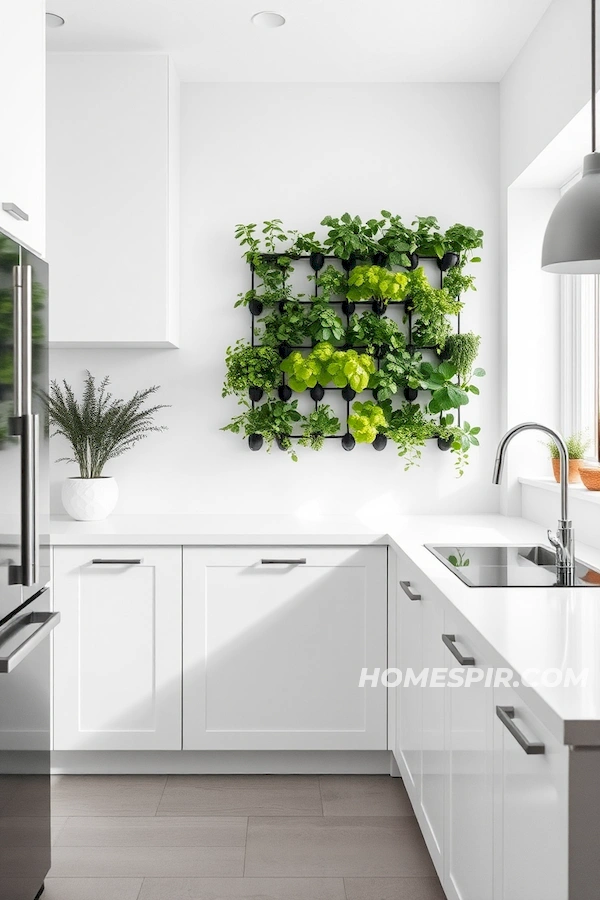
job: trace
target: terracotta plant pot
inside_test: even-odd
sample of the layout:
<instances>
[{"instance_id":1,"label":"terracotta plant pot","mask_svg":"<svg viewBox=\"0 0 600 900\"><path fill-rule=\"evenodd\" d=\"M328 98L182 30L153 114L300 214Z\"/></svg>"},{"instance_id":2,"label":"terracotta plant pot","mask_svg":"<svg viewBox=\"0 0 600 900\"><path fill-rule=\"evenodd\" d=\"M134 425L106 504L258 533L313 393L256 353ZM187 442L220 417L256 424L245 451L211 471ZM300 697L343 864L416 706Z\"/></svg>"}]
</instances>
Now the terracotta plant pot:
<instances>
[{"instance_id":1,"label":"terracotta plant pot","mask_svg":"<svg viewBox=\"0 0 600 900\"><path fill-rule=\"evenodd\" d=\"M577 483L581 481L580 474L580 468L583 461L580 459L570 459L569 464L568 483ZM551 459L554 476L556 481L560 483L560 459Z\"/></svg>"},{"instance_id":2,"label":"terracotta plant pot","mask_svg":"<svg viewBox=\"0 0 600 900\"><path fill-rule=\"evenodd\" d=\"M600 491L600 466L588 466L582 465L579 470L580 478L586 488L592 491Z\"/></svg>"}]
</instances>

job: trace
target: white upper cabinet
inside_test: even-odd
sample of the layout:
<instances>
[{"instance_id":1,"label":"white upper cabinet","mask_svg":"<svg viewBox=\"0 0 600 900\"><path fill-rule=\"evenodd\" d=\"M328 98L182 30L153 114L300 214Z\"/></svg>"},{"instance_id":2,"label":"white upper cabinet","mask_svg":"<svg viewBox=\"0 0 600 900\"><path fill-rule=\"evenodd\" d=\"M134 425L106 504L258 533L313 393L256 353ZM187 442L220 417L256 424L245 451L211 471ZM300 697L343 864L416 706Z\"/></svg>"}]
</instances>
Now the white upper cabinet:
<instances>
[{"instance_id":1,"label":"white upper cabinet","mask_svg":"<svg viewBox=\"0 0 600 900\"><path fill-rule=\"evenodd\" d=\"M0 142L0 228L42 256L45 251L45 0L19 0L2 4L2 17L0 27L0 81L2 85L2 136Z\"/></svg>"},{"instance_id":2,"label":"white upper cabinet","mask_svg":"<svg viewBox=\"0 0 600 900\"><path fill-rule=\"evenodd\" d=\"M179 83L168 56L119 53L60 53L48 55L48 163L48 255L52 276L51 344L60 347L176 347L178 343L178 305Z\"/></svg>"},{"instance_id":3,"label":"white upper cabinet","mask_svg":"<svg viewBox=\"0 0 600 900\"><path fill-rule=\"evenodd\" d=\"M386 668L387 554L386 547L291 547L184 548L184 675L183 680L184 750L387 750L386 687L358 686L362 669Z\"/></svg>"}]
</instances>

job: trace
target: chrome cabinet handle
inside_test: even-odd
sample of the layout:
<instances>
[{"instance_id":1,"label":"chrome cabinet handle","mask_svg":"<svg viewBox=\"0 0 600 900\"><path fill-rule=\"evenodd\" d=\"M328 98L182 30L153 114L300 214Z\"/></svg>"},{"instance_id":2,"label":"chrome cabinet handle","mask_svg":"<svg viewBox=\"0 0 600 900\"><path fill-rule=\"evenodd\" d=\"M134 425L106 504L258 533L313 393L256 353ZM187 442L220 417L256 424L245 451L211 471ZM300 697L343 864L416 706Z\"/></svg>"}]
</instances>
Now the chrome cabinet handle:
<instances>
[{"instance_id":1,"label":"chrome cabinet handle","mask_svg":"<svg viewBox=\"0 0 600 900\"><path fill-rule=\"evenodd\" d=\"M422 599L421 594L418 594L411 591L409 581L400 581L399 583L405 593L411 601L419 601Z\"/></svg>"},{"instance_id":2,"label":"chrome cabinet handle","mask_svg":"<svg viewBox=\"0 0 600 900\"><path fill-rule=\"evenodd\" d=\"M514 707L510 706L502 706L498 705L496 708L496 715L522 748L527 755L541 755L545 753L545 747L544 743L538 742L531 742L526 737L514 723L515 711Z\"/></svg>"},{"instance_id":3,"label":"chrome cabinet handle","mask_svg":"<svg viewBox=\"0 0 600 900\"><path fill-rule=\"evenodd\" d=\"M458 661L461 666L475 666L475 658L468 656L463 656L455 645L456 637L454 634L442 634L442 641L452 654Z\"/></svg>"},{"instance_id":4,"label":"chrome cabinet handle","mask_svg":"<svg viewBox=\"0 0 600 900\"><path fill-rule=\"evenodd\" d=\"M144 561L140 558L132 559L114 559L94 558L92 560L92 564L113 565L139 565Z\"/></svg>"},{"instance_id":5,"label":"chrome cabinet handle","mask_svg":"<svg viewBox=\"0 0 600 900\"><path fill-rule=\"evenodd\" d=\"M23 369L23 288L22 280L23 274L23 267L19 265L13 268L13 329L14 333L13 342L14 346L13 357L13 380L14 402L14 416L18 418L23 414L22 399Z\"/></svg>"},{"instance_id":6,"label":"chrome cabinet handle","mask_svg":"<svg viewBox=\"0 0 600 900\"><path fill-rule=\"evenodd\" d=\"M19 617L5 627L0 634L0 674L7 674L14 670L45 637L53 630L60 621L60 612L33 612ZM7 643L22 630L32 625L38 625L34 632L30 634L20 643L6 655L2 654L3 645Z\"/></svg>"},{"instance_id":7,"label":"chrome cabinet handle","mask_svg":"<svg viewBox=\"0 0 600 900\"><path fill-rule=\"evenodd\" d=\"M261 559L261 565L303 565L307 562L306 558L298 558L294 559Z\"/></svg>"},{"instance_id":8,"label":"chrome cabinet handle","mask_svg":"<svg viewBox=\"0 0 600 900\"><path fill-rule=\"evenodd\" d=\"M2 202L2 210L10 215L14 218L18 220L25 221L29 221L29 215L25 212L15 204L11 202Z\"/></svg>"}]
</instances>

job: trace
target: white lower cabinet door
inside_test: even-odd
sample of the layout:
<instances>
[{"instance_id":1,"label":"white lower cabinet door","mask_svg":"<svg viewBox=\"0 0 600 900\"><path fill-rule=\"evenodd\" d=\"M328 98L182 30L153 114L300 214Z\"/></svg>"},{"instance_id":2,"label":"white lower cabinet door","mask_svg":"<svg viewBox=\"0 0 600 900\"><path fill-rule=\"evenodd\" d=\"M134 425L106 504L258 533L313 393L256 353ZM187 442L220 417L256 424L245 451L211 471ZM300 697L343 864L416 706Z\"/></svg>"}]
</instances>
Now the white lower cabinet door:
<instances>
[{"instance_id":1,"label":"white lower cabinet door","mask_svg":"<svg viewBox=\"0 0 600 900\"><path fill-rule=\"evenodd\" d=\"M79 548L56 548L54 552L54 607L61 612L61 623L54 636L54 750L181 750L181 631L182 627L181 548L129 547L83 547Z\"/></svg>"},{"instance_id":2,"label":"white lower cabinet door","mask_svg":"<svg viewBox=\"0 0 600 900\"><path fill-rule=\"evenodd\" d=\"M512 688L501 687L494 690L495 821L494 834L495 900L580 900L568 895L568 747L559 743L531 712ZM502 720L496 715L500 711Z\"/></svg>"},{"instance_id":3,"label":"white lower cabinet door","mask_svg":"<svg viewBox=\"0 0 600 900\"><path fill-rule=\"evenodd\" d=\"M493 685L486 687L487 667L472 638L463 633L460 626L449 613L445 613L446 650L445 665L450 669L445 699L446 731L446 761L447 767L446 790L445 865L444 887L449 900L493 900Z\"/></svg>"},{"instance_id":4,"label":"white lower cabinet door","mask_svg":"<svg viewBox=\"0 0 600 900\"><path fill-rule=\"evenodd\" d=\"M399 579L396 597L397 608L396 617L396 666L402 674L402 685L393 689L396 703L396 734L393 751L407 791L414 806L420 804L422 737L422 687L413 680L422 670L422 647L421 598L419 580L406 571L406 567L398 564Z\"/></svg>"},{"instance_id":5,"label":"white lower cabinet door","mask_svg":"<svg viewBox=\"0 0 600 900\"><path fill-rule=\"evenodd\" d=\"M423 591L421 600L422 620L422 667L428 671L427 685L419 688L422 699L422 725L421 826L426 843L440 879L443 879L445 781L446 763L445 759L444 716L445 690L442 678L440 686L435 686L436 670L444 669L445 653L442 638L444 631L444 620L443 607L437 594L432 587L426 586Z\"/></svg>"},{"instance_id":6,"label":"white lower cabinet door","mask_svg":"<svg viewBox=\"0 0 600 900\"><path fill-rule=\"evenodd\" d=\"M387 748L386 687L358 686L362 669L387 668L387 547L282 547L247 548L184 548L184 749L281 750L382 750Z\"/></svg>"}]
</instances>

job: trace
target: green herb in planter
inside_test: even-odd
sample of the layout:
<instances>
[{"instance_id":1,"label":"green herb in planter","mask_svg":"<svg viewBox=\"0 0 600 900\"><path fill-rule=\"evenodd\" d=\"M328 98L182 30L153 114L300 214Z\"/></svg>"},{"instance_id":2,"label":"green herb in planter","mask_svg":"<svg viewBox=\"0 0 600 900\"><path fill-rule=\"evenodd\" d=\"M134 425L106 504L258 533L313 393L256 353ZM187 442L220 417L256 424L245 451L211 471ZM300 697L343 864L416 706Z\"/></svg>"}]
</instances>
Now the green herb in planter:
<instances>
[{"instance_id":1,"label":"green herb in planter","mask_svg":"<svg viewBox=\"0 0 600 900\"><path fill-rule=\"evenodd\" d=\"M369 309L360 315L352 314L346 334L347 343L354 346L364 346L369 354L379 354L393 350L404 350L406 342L405 336L396 323L392 319L385 317L380 317Z\"/></svg>"},{"instance_id":2,"label":"green herb in planter","mask_svg":"<svg viewBox=\"0 0 600 900\"><path fill-rule=\"evenodd\" d=\"M400 216L393 216L388 210L382 210L381 214L386 223L384 232L379 242L381 251L386 254L390 266L398 266L409 267L411 262L409 255L415 252L417 248L417 241L413 229L403 223Z\"/></svg>"},{"instance_id":3,"label":"green herb in planter","mask_svg":"<svg viewBox=\"0 0 600 900\"><path fill-rule=\"evenodd\" d=\"M306 446L318 451L322 449L326 437L338 434L340 427L340 421L334 414L330 406L324 403L304 418L302 425L302 436L299 441L302 446Z\"/></svg>"},{"instance_id":4,"label":"green herb in planter","mask_svg":"<svg viewBox=\"0 0 600 900\"><path fill-rule=\"evenodd\" d=\"M268 347L253 347L247 342L241 339L232 347L228 347L226 353L226 364L227 372L221 396L242 395L246 393L250 387L258 387L268 392L274 389L280 381L280 357L276 351Z\"/></svg>"},{"instance_id":5,"label":"green herb in planter","mask_svg":"<svg viewBox=\"0 0 600 900\"><path fill-rule=\"evenodd\" d=\"M289 356L280 363L280 369L288 375L288 382L293 391L300 392L312 388L319 383L324 371L323 363L312 353L305 357L300 351L293 351Z\"/></svg>"},{"instance_id":6,"label":"green herb in planter","mask_svg":"<svg viewBox=\"0 0 600 900\"><path fill-rule=\"evenodd\" d=\"M267 452L271 450L273 442L278 441L281 447L289 453L293 461L298 461L290 438L295 426L302 418L301 414L297 411L297 400L287 403L280 400L274 400L258 405L254 408L248 407L245 412L235 417L228 425L224 426L221 430L230 431L236 434L242 433L246 438L253 434L261 435L264 439L267 446Z\"/></svg>"},{"instance_id":7,"label":"green herb in planter","mask_svg":"<svg viewBox=\"0 0 600 900\"><path fill-rule=\"evenodd\" d=\"M376 437L387 425L387 421L383 409L372 401L363 402L355 402L352 407L353 413L348 418L348 425L350 432L355 438L357 443L372 443Z\"/></svg>"},{"instance_id":8,"label":"green herb in planter","mask_svg":"<svg viewBox=\"0 0 600 900\"><path fill-rule=\"evenodd\" d=\"M456 252L459 256L459 264L461 269L468 262L481 262L480 257L474 257L470 255L476 249L483 247L483 231L457 223L447 229L443 237L444 248L446 252Z\"/></svg>"},{"instance_id":9,"label":"green herb in planter","mask_svg":"<svg viewBox=\"0 0 600 900\"><path fill-rule=\"evenodd\" d=\"M319 289L319 298L331 302L332 298L336 296L345 297L348 288L347 277L345 273L338 270L333 265L329 265L317 275L308 276L310 280L315 280L316 284Z\"/></svg>"},{"instance_id":10,"label":"green herb in planter","mask_svg":"<svg viewBox=\"0 0 600 900\"><path fill-rule=\"evenodd\" d=\"M442 362L431 374L429 379L433 393L428 408L432 414L461 407L469 403L469 398L465 389L460 385L455 384L453 380L457 374L456 368L450 362Z\"/></svg>"},{"instance_id":11,"label":"green herb in planter","mask_svg":"<svg viewBox=\"0 0 600 900\"><path fill-rule=\"evenodd\" d=\"M457 477L462 477L469 461L468 456L470 450L472 446L479 447L479 441L478 436L480 432L480 427L471 427L469 423L465 422L462 427L454 424L454 417L451 413L441 417L438 429L438 436L447 441L451 441L451 450L455 459L455 467L457 471Z\"/></svg>"},{"instance_id":12,"label":"green herb in planter","mask_svg":"<svg viewBox=\"0 0 600 900\"><path fill-rule=\"evenodd\" d=\"M329 229L327 237L324 243L327 250L340 259L347 260L352 256L361 259L367 258L380 250L376 238L385 222L371 219L364 223L359 216L352 217L349 213L345 213L339 218L327 216L322 220L321 225Z\"/></svg>"},{"instance_id":13,"label":"green herb in planter","mask_svg":"<svg viewBox=\"0 0 600 900\"><path fill-rule=\"evenodd\" d=\"M584 432L577 432L567 437L565 440L567 447L569 459L584 459L591 442L589 438ZM552 459L560 459L560 455L558 447L552 440L548 442L543 442L549 452Z\"/></svg>"},{"instance_id":14,"label":"green herb in planter","mask_svg":"<svg viewBox=\"0 0 600 900\"><path fill-rule=\"evenodd\" d=\"M432 347L440 351L444 349L451 331L451 326L444 315L433 315L428 319L420 318L412 328L412 340L416 347Z\"/></svg>"},{"instance_id":15,"label":"green herb in planter","mask_svg":"<svg viewBox=\"0 0 600 900\"><path fill-rule=\"evenodd\" d=\"M317 297L312 305L306 316L306 330L309 336L316 342L331 341L340 341L344 338L345 332L344 326L340 318L326 300Z\"/></svg>"},{"instance_id":16,"label":"green herb in planter","mask_svg":"<svg viewBox=\"0 0 600 900\"><path fill-rule=\"evenodd\" d=\"M467 380L471 373L473 366L478 354L481 338L472 332L456 334L450 335L446 342L446 351L448 356L448 360L455 368L457 373L462 381Z\"/></svg>"},{"instance_id":17,"label":"green herb in planter","mask_svg":"<svg viewBox=\"0 0 600 900\"><path fill-rule=\"evenodd\" d=\"M408 278L406 274L397 272L392 272L379 266L357 266L349 273L348 280L349 288L346 295L349 300L356 301L362 301L374 299L381 300L385 302L399 302L403 300L407 292Z\"/></svg>"},{"instance_id":18,"label":"green herb in planter","mask_svg":"<svg viewBox=\"0 0 600 900\"><path fill-rule=\"evenodd\" d=\"M474 275L464 275L458 265L453 268L445 275L443 285L445 290L449 293L451 297L456 298L470 290L476 291Z\"/></svg>"},{"instance_id":19,"label":"green herb in planter","mask_svg":"<svg viewBox=\"0 0 600 900\"><path fill-rule=\"evenodd\" d=\"M295 346L302 345L307 335L307 322L304 308L297 301L291 300L285 303L282 313L275 311L259 320L263 326L263 330L256 333L259 339L265 346L276 347L283 343Z\"/></svg>"},{"instance_id":20,"label":"green herb in planter","mask_svg":"<svg viewBox=\"0 0 600 900\"><path fill-rule=\"evenodd\" d=\"M376 391L378 401L388 400L405 388L416 390L425 390L430 389L430 377L434 369L429 363L424 363L420 354L412 354L407 351L388 353L382 361L380 369L371 376L370 387Z\"/></svg>"},{"instance_id":21,"label":"green herb in planter","mask_svg":"<svg viewBox=\"0 0 600 900\"><path fill-rule=\"evenodd\" d=\"M412 222L413 228L416 224L414 231L414 239L417 254L424 256L436 256L441 259L445 251L444 242L444 237L440 231L440 227L436 218L431 216L427 217L418 217Z\"/></svg>"},{"instance_id":22,"label":"green herb in planter","mask_svg":"<svg viewBox=\"0 0 600 900\"><path fill-rule=\"evenodd\" d=\"M419 463L422 455L422 450L428 439L435 436L436 430L436 424L426 416L420 406L416 404L404 403L397 409L391 409L391 404L388 400L385 404L381 404L387 419L387 424L384 432L397 446L399 456L405 460L405 471Z\"/></svg>"},{"instance_id":23,"label":"green herb in planter","mask_svg":"<svg viewBox=\"0 0 600 900\"><path fill-rule=\"evenodd\" d=\"M294 242L287 252L291 256L309 255L313 253L320 253L325 254L326 250L322 243L315 238L315 232L305 233L295 233L291 233L294 237Z\"/></svg>"},{"instance_id":24,"label":"green herb in planter","mask_svg":"<svg viewBox=\"0 0 600 900\"><path fill-rule=\"evenodd\" d=\"M431 321L443 315L457 315L463 307L463 303L449 294L445 289L433 289L429 283L422 267L419 267L406 275L408 280L407 291L414 311L418 312L421 318L427 321Z\"/></svg>"},{"instance_id":25,"label":"green herb in planter","mask_svg":"<svg viewBox=\"0 0 600 900\"><path fill-rule=\"evenodd\" d=\"M367 388L371 376L376 368L374 360L369 355L351 350L345 351L334 351L326 365L326 370L336 387L342 388L348 385L359 394Z\"/></svg>"}]
</instances>

